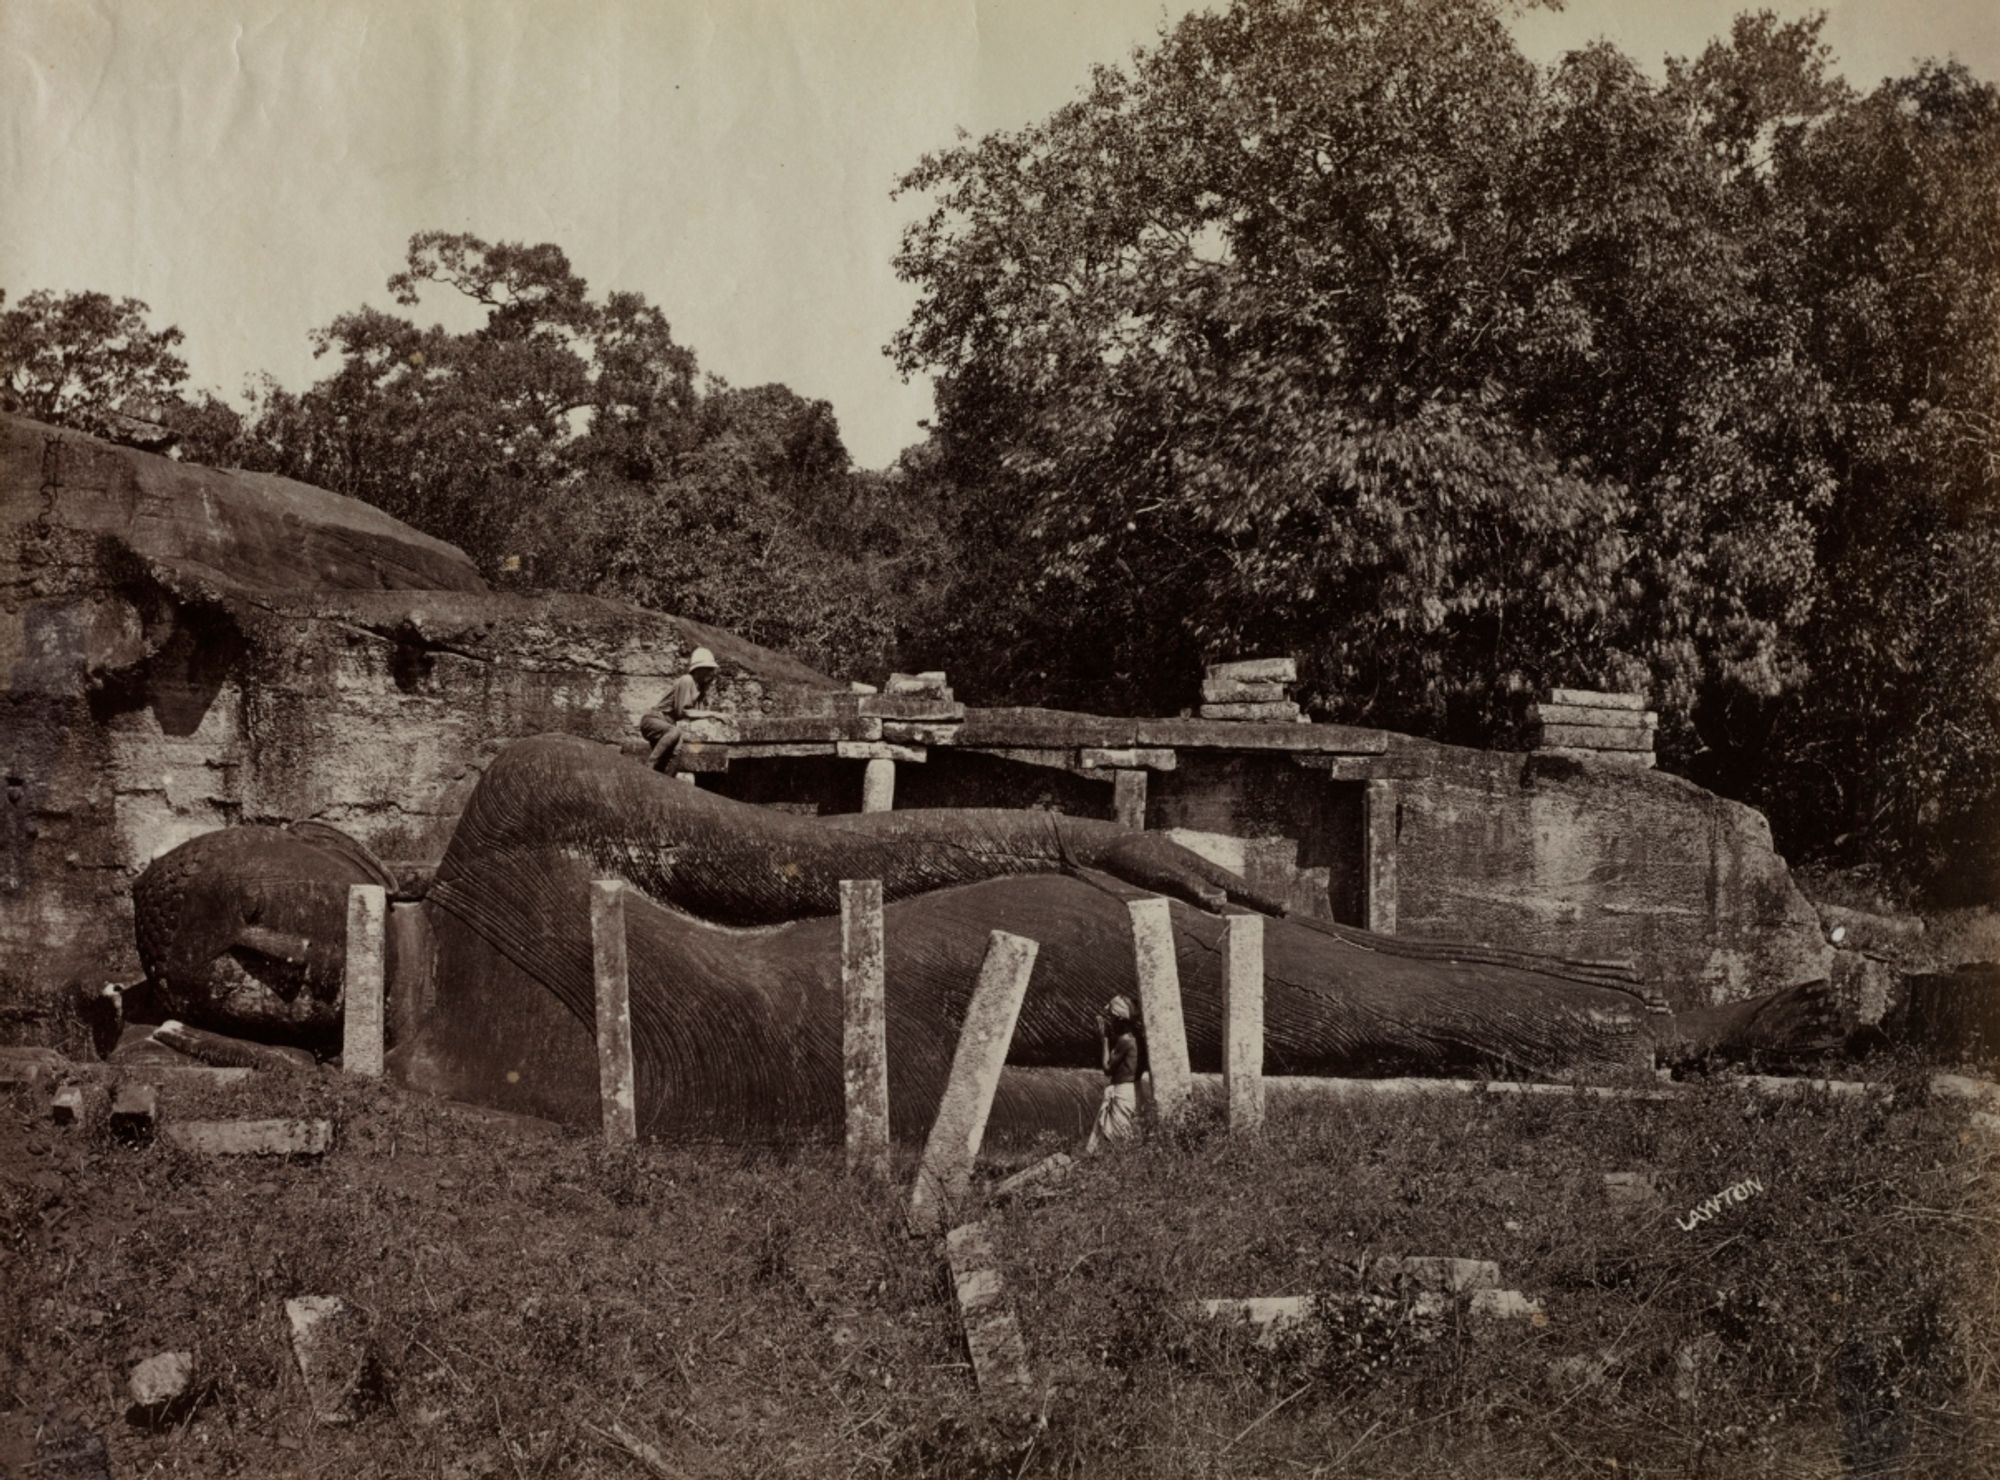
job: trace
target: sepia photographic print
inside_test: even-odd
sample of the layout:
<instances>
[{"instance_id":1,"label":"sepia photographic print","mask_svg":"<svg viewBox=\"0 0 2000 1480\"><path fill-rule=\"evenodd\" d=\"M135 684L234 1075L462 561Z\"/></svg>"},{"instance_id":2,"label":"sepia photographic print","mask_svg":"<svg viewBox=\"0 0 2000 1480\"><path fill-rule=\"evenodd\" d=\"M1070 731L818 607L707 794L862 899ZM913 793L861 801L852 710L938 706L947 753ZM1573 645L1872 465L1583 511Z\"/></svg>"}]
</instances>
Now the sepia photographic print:
<instances>
[{"instance_id":1,"label":"sepia photographic print","mask_svg":"<svg viewBox=\"0 0 2000 1480\"><path fill-rule=\"evenodd\" d=\"M2000 1458L2000 7L1982 0L322 0L6 0L0 33L0 1477L1245 1479L1992 1476Z\"/></svg>"}]
</instances>

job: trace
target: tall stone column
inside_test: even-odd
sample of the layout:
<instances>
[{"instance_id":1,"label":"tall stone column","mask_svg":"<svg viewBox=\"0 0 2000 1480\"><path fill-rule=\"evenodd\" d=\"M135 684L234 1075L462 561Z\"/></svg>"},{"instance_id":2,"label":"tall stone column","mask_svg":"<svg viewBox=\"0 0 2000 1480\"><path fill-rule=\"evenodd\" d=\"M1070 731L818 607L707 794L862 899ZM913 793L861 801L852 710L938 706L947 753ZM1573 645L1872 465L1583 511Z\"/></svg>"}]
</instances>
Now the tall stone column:
<instances>
[{"instance_id":1,"label":"tall stone column","mask_svg":"<svg viewBox=\"0 0 2000 1480\"><path fill-rule=\"evenodd\" d=\"M343 1032L342 1065L344 1072L378 1078L384 1071L387 903L385 890L380 885L355 885L349 889L342 1011Z\"/></svg>"},{"instance_id":2,"label":"tall stone column","mask_svg":"<svg viewBox=\"0 0 2000 1480\"><path fill-rule=\"evenodd\" d=\"M889 1173L890 1143L885 998L885 967L882 888L879 880L843 880L840 884L842 935L843 1030L846 1162L849 1174L864 1173L886 1180Z\"/></svg>"},{"instance_id":3,"label":"tall stone column","mask_svg":"<svg viewBox=\"0 0 2000 1480\"><path fill-rule=\"evenodd\" d=\"M1379 933L1394 934L1397 926L1397 844L1399 789L1395 781L1377 779L1366 782L1364 800L1364 866L1365 928Z\"/></svg>"},{"instance_id":4,"label":"tall stone column","mask_svg":"<svg viewBox=\"0 0 2000 1480\"><path fill-rule=\"evenodd\" d=\"M1192 1085L1170 905L1166 898L1151 897L1128 902L1133 925L1136 965L1156 1113L1162 1124L1171 1125L1184 1116L1191 1098Z\"/></svg>"},{"instance_id":5,"label":"tall stone column","mask_svg":"<svg viewBox=\"0 0 2000 1480\"><path fill-rule=\"evenodd\" d=\"M887 812L893 810L896 772L896 763L893 759L878 758L865 761L862 807L864 813Z\"/></svg>"},{"instance_id":6,"label":"tall stone column","mask_svg":"<svg viewBox=\"0 0 2000 1480\"><path fill-rule=\"evenodd\" d=\"M627 1146L637 1139L636 1104L623 881L594 880L589 891L596 1002L596 1018L603 1129L607 1143Z\"/></svg>"}]
</instances>

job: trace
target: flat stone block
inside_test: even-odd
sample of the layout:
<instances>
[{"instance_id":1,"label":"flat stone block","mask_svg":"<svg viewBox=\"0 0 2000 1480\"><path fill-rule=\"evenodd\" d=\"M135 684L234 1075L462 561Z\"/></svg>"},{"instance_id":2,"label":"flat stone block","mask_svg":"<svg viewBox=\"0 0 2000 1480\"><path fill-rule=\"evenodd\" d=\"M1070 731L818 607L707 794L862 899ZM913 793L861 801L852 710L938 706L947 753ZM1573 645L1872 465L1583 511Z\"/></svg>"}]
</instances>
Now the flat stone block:
<instances>
[{"instance_id":1,"label":"flat stone block","mask_svg":"<svg viewBox=\"0 0 2000 1480\"><path fill-rule=\"evenodd\" d=\"M836 754L839 758L853 760L880 760L922 763L927 759L927 753L923 748L881 741L836 741Z\"/></svg>"},{"instance_id":2,"label":"flat stone block","mask_svg":"<svg viewBox=\"0 0 2000 1480\"><path fill-rule=\"evenodd\" d=\"M1542 703L1531 706L1531 717L1545 724L1568 724L1598 727L1653 729L1657 727L1659 719L1657 712L1590 707L1564 704Z\"/></svg>"},{"instance_id":3,"label":"flat stone block","mask_svg":"<svg viewBox=\"0 0 2000 1480\"><path fill-rule=\"evenodd\" d=\"M316 1420L325 1425L347 1424L381 1400L383 1386L380 1368L360 1316L338 1296L306 1296L285 1301L293 1349Z\"/></svg>"},{"instance_id":4,"label":"flat stone block","mask_svg":"<svg viewBox=\"0 0 2000 1480\"><path fill-rule=\"evenodd\" d=\"M1648 707L1644 695L1632 693L1614 693L1563 688L1555 688L1550 691L1550 703L1591 708L1627 710L1644 712Z\"/></svg>"},{"instance_id":5,"label":"flat stone block","mask_svg":"<svg viewBox=\"0 0 2000 1480\"><path fill-rule=\"evenodd\" d=\"M149 1141L155 1133L158 1119L157 1089L151 1083L127 1082L119 1086L113 1097L108 1124L114 1136L131 1141Z\"/></svg>"},{"instance_id":6,"label":"flat stone block","mask_svg":"<svg viewBox=\"0 0 2000 1480\"><path fill-rule=\"evenodd\" d=\"M1388 749L1388 732L1344 725L1290 722L1262 724L1204 719L1146 719L1135 722L1135 739L1127 742L1145 746L1204 747L1228 750L1268 750L1340 753L1354 755L1384 754Z\"/></svg>"},{"instance_id":7,"label":"flat stone block","mask_svg":"<svg viewBox=\"0 0 2000 1480\"><path fill-rule=\"evenodd\" d=\"M1051 1190L1071 1173L1075 1164L1073 1158L1066 1153L1058 1152L1004 1179L993 1188L991 1196L996 1200L1002 1200L1032 1190Z\"/></svg>"},{"instance_id":8,"label":"flat stone block","mask_svg":"<svg viewBox=\"0 0 2000 1480\"><path fill-rule=\"evenodd\" d=\"M737 745L811 742L831 743L840 740L870 740L882 738L881 719L850 713L761 715L738 715L735 719ZM854 703L872 702L865 696Z\"/></svg>"},{"instance_id":9,"label":"flat stone block","mask_svg":"<svg viewBox=\"0 0 2000 1480\"><path fill-rule=\"evenodd\" d=\"M697 717L691 715L684 718L680 725L683 741L723 743L732 742L740 738L734 719L718 715Z\"/></svg>"},{"instance_id":10,"label":"flat stone block","mask_svg":"<svg viewBox=\"0 0 2000 1480\"><path fill-rule=\"evenodd\" d=\"M731 761L783 758L832 757L837 754L836 748L840 741L800 741L775 743L741 743L730 746Z\"/></svg>"},{"instance_id":11,"label":"flat stone block","mask_svg":"<svg viewBox=\"0 0 2000 1480\"><path fill-rule=\"evenodd\" d=\"M1128 747L1117 748L1085 747L1078 751L1078 764L1081 769L1140 769L1162 771L1171 771L1177 769L1177 753L1171 749Z\"/></svg>"},{"instance_id":12,"label":"flat stone block","mask_svg":"<svg viewBox=\"0 0 2000 1480\"><path fill-rule=\"evenodd\" d=\"M1137 737L1139 720L1028 706L1024 707L975 708L966 711L960 744L984 747L1064 748L1073 753L1080 746L1120 747L1146 743Z\"/></svg>"},{"instance_id":13,"label":"flat stone block","mask_svg":"<svg viewBox=\"0 0 2000 1480\"><path fill-rule=\"evenodd\" d=\"M0 1047L0 1086L33 1086L70 1069L70 1061L56 1049L43 1047Z\"/></svg>"},{"instance_id":14,"label":"flat stone block","mask_svg":"<svg viewBox=\"0 0 2000 1480\"><path fill-rule=\"evenodd\" d=\"M881 724L883 740L894 743L923 746L956 744L963 726L957 723L883 720Z\"/></svg>"},{"instance_id":15,"label":"flat stone block","mask_svg":"<svg viewBox=\"0 0 2000 1480\"><path fill-rule=\"evenodd\" d=\"M49 1119L55 1126L68 1127L79 1125L87 1119L87 1101L84 1086L72 1084L57 1089L50 1100Z\"/></svg>"},{"instance_id":16,"label":"flat stone block","mask_svg":"<svg viewBox=\"0 0 2000 1480\"><path fill-rule=\"evenodd\" d=\"M862 696L858 702L861 715L882 720L923 721L962 721L966 716L965 706L948 700L937 699L920 694Z\"/></svg>"},{"instance_id":17,"label":"flat stone block","mask_svg":"<svg viewBox=\"0 0 2000 1480\"><path fill-rule=\"evenodd\" d=\"M1256 683L1291 683L1297 680L1296 660L1289 656L1228 661L1209 665L1205 669L1205 678L1209 680L1227 680Z\"/></svg>"},{"instance_id":18,"label":"flat stone block","mask_svg":"<svg viewBox=\"0 0 2000 1480\"><path fill-rule=\"evenodd\" d=\"M918 674L892 673L889 677L883 691L887 696L922 696L950 702L953 696L943 672L932 671Z\"/></svg>"},{"instance_id":19,"label":"flat stone block","mask_svg":"<svg viewBox=\"0 0 2000 1480\"><path fill-rule=\"evenodd\" d=\"M684 741L675 751L669 763L673 773L678 775L711 774L727 771L733 748L725 742L690 740Z\"/></svg>"},{"instance_id":20,"label":"flat stone block","mask_svg":"<svg viewBox=\"0 0 2000 1480\"><path fill-rule=\"evenodd\" d=\"M253 1081L258 1071L249 1067L141 1062L121 1070L128 1083L193 1088L239 1088Z\"/></svg>"},{"instance_id":21,"label":"flat stone block","mask_svg":"<svg viewBox=\"0 0 2000 1480\"><path fill-rule=\"evenodd\" d=\"M981 747L975 752L1015 763L1065 771L1075 771L1076 767L1077 751L1056 748Z\"/></svg>"},{"instance_id":22,"label":"flat stone block","mask_svg":"<svg viewBox=\"0 0 2000 1480\"><path fill-rule=\"evenodd\" d=\"M995 1258L985 1223L973 1223L954 1228L945 1236L945 1253L952 1275L968 1351L981 1395L1015 1401L1032 1399L1033 1382L1019 1325Z\"/></svg>"},{"instance_id":23,"label":"flat stone block","mask_svg":"<svg viewBox=\"0 0 2000 1480\"><path fill-rule=\"evenodd\" d=\"M167 1125L162 1133L169 1144L192 1154L222 1156L283 1156L320 1157L331 1149L334 1134L332 1122L324 1119L300 1120L264 1120L179 1122Z\"/></svg>"},{"instance_id":24,"label":"flat stone block","mask_svg":"<svg viewBox=\"0 0 2000 1480\"><path fill-rule=\"evenodd\" d=\"M1531 739L1538 748L1574 748L1611 751L1652 751L1654 731L1643 727L1619 727L1542 724L1533 728Z\"/></svg>"},{"instance_id":25,"label":"flat stone block","mask_svg":"<svg viewBox=\"0 0 2000 1480\"><path fill-rule=\"evenodd\" d=\"M1289 699L1288 684L1281 682L1248 682L1239 680L1210 678L1201 683L1200 697L1204 704L1230 703L1265 703L1284 702Z\"/></svg>"},{"instance_id":26,"label":"flat stone block","mask_svg":"<svg viewBox=\"0 0 2000 1480\"><path fill-rule=\"evenodd\" d=\"M1295 703L1285 701L1258 703L1205 703L1199 707L1199 717L1208 720L1240 722L1280 723L1295 722L1301 712Z\"/></svg>"}]
</instances>

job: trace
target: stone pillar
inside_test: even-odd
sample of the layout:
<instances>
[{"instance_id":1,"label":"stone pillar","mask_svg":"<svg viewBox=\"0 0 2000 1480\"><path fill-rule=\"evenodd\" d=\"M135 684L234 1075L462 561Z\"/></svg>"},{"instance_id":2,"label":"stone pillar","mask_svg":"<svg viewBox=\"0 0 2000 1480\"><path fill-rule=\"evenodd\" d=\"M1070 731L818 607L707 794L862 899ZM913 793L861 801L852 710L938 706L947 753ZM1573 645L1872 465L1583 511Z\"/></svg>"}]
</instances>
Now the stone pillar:
<instances>
[{"instance_id":1,"label":"stone pillar","mask_svg":"<svg viewBox=\"0 0 2000 1480\"><path fill-rule=\"evenodd\" d=\"M1224 974L1225 1057L1224 1074L1228 1121L1231 1131L1252 1131L1262 1126L1265 1111L1262 1074L1264 1054L1264 917L1253 915L1229 915L1226 924Z\"/></svg>"},{"instance_id":2,"label":"stone pillar","mask_svg":"<svg viewBox=\"0 0 2000 1480\"><path fill-rule=\"evenodd\" d=\"M389 963L392 973L388 994L388 1006L391 1016L389 1036L404 1044L428 1017L434 998L435 943L424 904L414 901L396 901L388 906Z\"/></svg>"},{"instance_id":3,"label":"stone pillar","mask_svg":"<svg viewBox=\"0 0 2000 1480\"><path fill-rule=\"evenodd\" d=\"M1144 830L1148 789L1148 773L1142 769L1117 769L1114 773L1114 803L1117 822L1122 826L1135 830Z\"/></svg>"},{"instance_id":4,"label":"stone pillar","mask_svg":"<svg viewBox=\"0 0 2000 1480\"><path fill-rule=\"evenodd\" d=\"M1038 949L1037 942L994 930L966 1012L943 1097L923 1153L911 1199L910 1222L917 1232L936 1233L946 1226L951 1207L964 1198Z\"/></svg>"},{"instance_id":5,"label":"stone pillar","mask_svg":"<svg viewBox=\"0 0 2000 1480\"><path fill-rule=\"evenodd\" d=\"M1186 1113L1192 1088L1170 903L1163 897L1149 897L1128 902L1134 931L1136 965L1155 1108L1162 1124L1172 1125Z\"/></svg>"},{"instance_id":6,"label":"stone pillar","mask_svg":"<svg viewBox=\"0 0 2000 1480\"><path fill-rule=\"evenodd\" d=\"M637 1140L636 1095L633 1056L623 881L595 880L590 888L590 904L602 1121L606 1142L625 1146Z\"/></svg>"},{"instance_id":7,"label":"stone pillar","mask_svg":"<svg viewBox=\"0 0 2000 1480\"><path fill-rule=\"evenodd\" d=\"M865 761L862 806L863 813L887 812L893 810L895 782L895 763L892 759L878 758Z\"/></svg>"},{"instance_id":8,"label":"stone pillar","mask_svg":"<svg viewBox=\"0 0 2000 1480\"><path fill-rule=\"evenodd\" d=\"M344 1072L380 1078L384 1067L385 1008L386 892L380 885L355 885L349 889L344 981L342 999L343 1028L342 1065Z\"/></svg>"},{"instance_id":9,"label":"stone pillar","mask_svg":"<svg viewBox=\"0 0 2000 1480\"><path fill-rule=\"evenodd\" d=\"M885 969L882 889L880 880L845 880L840 883L842 930L843 1040L846 1163L849 1174L866 1173L887 1181L890 1145L885 998Z\"/></svg>"},{"instance_id":10,"label":"stone pillar","mask_svg":"<svg viewBox=\"0 0 2000 1480\"><path fill-rule=\"evenodd\" d=\"M1365 928L1378 933L1394 934L1397 926L1397 843L1399 792L1395 781L1377 779L1366 782L1364 802L1365 831L1364 874Z\"/></svg>"}]
</instances>

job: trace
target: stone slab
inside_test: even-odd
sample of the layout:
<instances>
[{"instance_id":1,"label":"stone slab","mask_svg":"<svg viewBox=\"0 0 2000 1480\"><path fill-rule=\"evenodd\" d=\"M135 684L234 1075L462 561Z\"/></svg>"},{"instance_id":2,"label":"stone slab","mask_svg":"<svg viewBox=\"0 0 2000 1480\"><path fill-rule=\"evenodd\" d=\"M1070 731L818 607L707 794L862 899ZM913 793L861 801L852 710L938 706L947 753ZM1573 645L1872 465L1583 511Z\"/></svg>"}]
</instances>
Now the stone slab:
<instances>
[{"instance_id":1,"label":"stone slab","mask_svg":"<svg viewBox=\"0 0 2000 1480\"><path fill-rule=\"evenodd\" d=\"M932 671L917 674L891 673L882 692L889 696L920 696L950 702L953 696L943 672Z\"/></svg>"},{"instance_id":2,"label":"stone slab","mask_svg":"<svg viewBox=\"0 0 2000 1480\"><path fill-rule=\"evenodd\" d=\"M1078 750L1077 763L1082 770L1108 769L1138 769L1162 771L1171 771L1177 768L1177 753L1171 749L1128 747L1113 748L1097 747L1085 747Z\"/></svg>"},{"instance_id":3,"label":"stone slab","mask_svg":"<svg viewBox=\"0 0 2000 1480\"><path fill-rule=\"evenodd\" d=\"M1349 726L1313 723L1259 724L1201 719L1150 719L1135 721L1132 743L1145 746L1202 747L1235 750L1269 750L1355 754L1384 754L1388 748L1388 732Z\"/></svg>"},{"instance_id":4,"label":"stone slab","mask_svg":"<svg viewBox=\"0 0 2000 1480\"><path fill-rule=\"evenodd\" d=\"M962 721L966 716L966 707L948 699L940 699L918 694L883 694L863 697L858 700L860 715L884 720L915 721Z\"/></svg>"},{"instance_id":5,"label":"stone slab","mask_svg":"<svg viewBox=\"0 0 2000 1480\"><path fill-rule=\"evenodd\" d=\"M1553 687L1550 691L1549 703L1562 705L1643 712L1648 708L1644 695L1632 693L1615 693Z\"/></svg>"},{"instance_id":6,"label":"stone slab","mask_svg":"<svg viewBox=\"0 0 2000 1480\"><path fill-rule=\"evenodd\" d=\"M882 740L894 743L923 746L956 744L962 728L958 723L882 720Z\"/></svg>"},{"instance_id":7,"label":"stone slab","mask_svg":"<svg viewBox=\"0 0 2000 1480\"><path fill-rule=\"evenodd\" d=\"M1114 783L1114 817L1120 825L1136 831L1144 831L1147 817L1148 772L1140 769L1120 769L1112 772Z\"/></svg>"},{"instance_id":8,"label":"stone slab","mask_svg":"<svg viewBox=\"0 0 2000 1480\"><path fill-rule=\"evenodd\" d=\"M741 743L730 746L731 761L787 758L810 758L815 757L834 758L837 754L838 741L801 741L774 743ZM847 742L865 744L871 742Z\"/></svg>"},{"instance_id":9,"label":"stone slab","mask_svg":"<svg viewBox=\"0 0 2000 1480\"><path fill-rule=\"evenodd\" d=\"M862 1173L887 1181L890 1168L890 1138L882 882L871 879L840 881L843 1015L843 1058L846 1162L850 1174Z\"/></svg>"},{"instance_id":10,"label":"stone slab","mask_svg":"<svg viewBox=\"0 0 2000 1480\"><path fill-rule=\"evenodd\" d=\"M1611 751L1652 751L1654 732L1644 727L1617 727L1543 724L1531 728L1532 742L1539 748L1574 748Z\"/></svg>"},{"instance_id":11,"label":"stone slab","mask_svg":"<svg viewBox=\"0 0 2000 1480\"><path fill-rule=\"evenodd\" d=\"M324 1119L298 1120L272 1119L265 1120L173 1122L161 1132L166 1141L180 1150L196 1155L322 1157L331 1149L335 1132L331 1121Z\"/></svg>"},{"instance_id":12,"label":"stone slab","mask_svg":"<svg viewBox=\"0 0 2000 1480\"><path fill-rule=\"evenodd\" d=\"M977 1385L983 1397L1015 1403L1032 1402L1033 1381L1020 1328L984 1223L972 1223L953 1228L945 1237L945 1255L951 1271L962 1326Z\"/></svg>"},{"instance_id":13,"label":"stone slab","mask_svg":"<svg viewBox=\"0 0 2000 1480\"><path fill-rule=\"evenodd\" d=\"M80 1125L88 1118L88 1105L84 1085L72 1084L57 1089L50 1100L49 1119L54 1125L65 1128Z\"/></svg>"},{"instance_id":14,"label":"stone slab","mask_svg":"<svg viewBox=\"0 0 2000 1480\"><path fill-rule=\"evenodd\" d=\"M1201 683L1200 696L1203 704L1252 703L1282 703L1289 699L1288 684L1281 682L1248 682L1230 679L1206 679Z\"/></svg>"},{"instance_id":15,"label":"stone slab","mask_svg":"<svg viewBox=\"0 0 2000 1480\"><path fill-rule=\"evenodd\" d=\"M736 745L818 742L826 743L841 740L870 740L883 738L880 718L848 713L843 714L775 715L737 715L735 719Z\"/></svg>"},{"instance_id":16,"label":"stone slab","mask_svg":"<svg viewBox=\"0 0 2000 1480\"><path fill-rule=\"evenodd\" d=\"M594 880L590 887L590 916L596 1013L601 1121L607 1143L627 1146L637 1139L636 1091L630 1007L624 883L616 880Z\"/></svg>"},{"instance_id":17,"label":"stone slab","mask_svg":"<svg viewBox=\"0 0 2000 1480\"><path fill-rule=\"evenodd\" d=\"M1255 1131L1262 1126L1266 1114L1263 1081L1265 1026L1264 917L1246 914L1228 916L1225 926L1223 973L1225 1040L1224 1076L1227 1118L1231 1132Z\"/></svg>"},{"instance_id":18,"label":"stone slab","mask_svg":"<svg viewBox=\"0 0 2000 1480\"><path fill-rule=\"evenodd\" d=\"M1549 703L1540 703L1530 706L1530 717L1545 724L1569 724L1600 727L1653 729L1657 727L1660 718L1656 712L1592 707Z\"/></svg>"},{"instance_id":19,"label":"stone slab","mask_svg":"<svg viewBox=\"0 0 2000 1480\"><path fill-rule=\"evenodd\" d=\"M843 759L869 761L878 760L923 763L927 758L927 752L924 748L881 741L836 741L836 755Z\"/></svg>"},{"instance_id":20,"label":"stone slab","mask_svg":"<svg viewBox=\"0 0 2000 1480\"><path fill-rule=\"evenodd\" d=\"M1072 772L1077 771L1075 750L1037 747L1032 748L1012 747L980 747L972 752L1020 764ZM961 745L960 749L970 749ZM1101 775L1108 777L1108 772Z\"/></svg>"},{"instance_id":21,"label":"stone slab","mask_svg":"<svg viewBox=\"0 0 2000 1480\"><path fill-rule=\"evenodd\" d=\"M1135 963L1156 1112L1163 1124L1172 1124L1185 1117L1191 1097L1192 1084L1170 903L1165 898L1150 897L1128 901L1134 936Z\"/></svg>"},{"instance_id":22,"label":"stone slab","mask_svg":"<svg viewBox=\"0 0 2000 1480\"><path fill-rule=\"evenodd\" d=\"M1203 703L1198 710L1199 718L1215 721L1273 723L1296 722L1301 711L1295 703L1286 701L1254 703Z\"/></svg>"},{"instance_id":23,"label":"stone slab","mask_svg":"<svg viewBox=\"0 0 2000 1480\"><path fill-rule=\"evenodd\" d=\"M1323 773L1332 781L1364 782L1371 780L1420 779L1435 772L1435 762L1433 756L1423 752L1390 753L1379 755L1347 755L1293 752L1291 762L1299 768Z\"/></svg>"},{"instance_id":24,"label":"stone slab","mask_svg":"<svg viewBox=\"0 0 2000 1480\"><path fill-rule=\"evenodd\" d=\"M351 1074L380 1079L384 1071L386 1023L387 895L382 885L352 885L348 891L342 1000L342 1071Z\"/></svg>"},{"instance_id":25,"label":"stone slab","mask_svg":"<svg viewBox=\"0 0 2000 1480\"><path fill-rule=\"evenodd\" d=\"M259 1071L245 1066L219 1066L196 1064L171 1064L141 1061L120 1069L121 1076L130 1083L170 1087L222 1089L243 1087L253 1081Z\"/></svg>"},{"instance_id":26,"label":"stone slab","mask_svg":"<svg viewBox=\"0 0 2000 1480\"><path fill-rule=\"evenodd\" d=\"M959 737L959 744L987 748L1063 748L1073 753L1081 746L1126 747L1138 744L1138 720L1035 707L968 708Z\"/></svg>"},{"instance_id":27,"label":"stone slab","mask_svg":"<svg viewBox=\"0 0 2000 1480\"><path fill-rule=\"evenodd\" d=\"M995 1201L1000 1201L1030 1191L1050 1191L1070 1174L1076 1163L1068 1153L1057 1152L1004 1179L994 1186L991 1195Z\"/></svg>"},{"instance_id":28,"label":"stone slab","mask_svg":"<svg viewBox=\"0 0 2000 1480\"><path fill-rule=\"evenodd\" d=\"M1006 1057L1039 948L1035 941L996 930L990 934L987 950L967 1008L944 1091L922 1155L910 1201L910 1222L918 1232L935 1232L947 1225L948 1211L964 1201Z\"/></svg>"},{"instance_id":29,"label":"stone slab","mask_svg":"<svg viewBox=\"0 0 2000 1480\"><path fill-rule=\"evenodd\" d=\"M380 1398L381 1372L360 1315L339 1296L305 1296L286 1300L284 1308L291 1333L292 1346L315 1418L324 1425L350 1424Z\"/></svg>"},{"instance_id":30,"label":"stone slab","mask_svg":"<svg viewBox=\"0 0 2000 1480\"><path fill-rule=\"evenodd\" d=\"M672 774L687 776L725 772L731 762L732 748L730 744L718 741L687 739L677 747L670 761Z\"/></svg>"},{"instance_id":31,"label":"stone slab","mask_svg":"<svg viewBox=\"0 0 2000 1480\"><path fill-rule=\"evenodd\" d=\"M1243 682L1267 682L1290 683L1297 680L1296 660L1290 656L1236 660L1207 665L1203 675L1210 680L1231 680Z\"/></svg>"}]
</instances>

